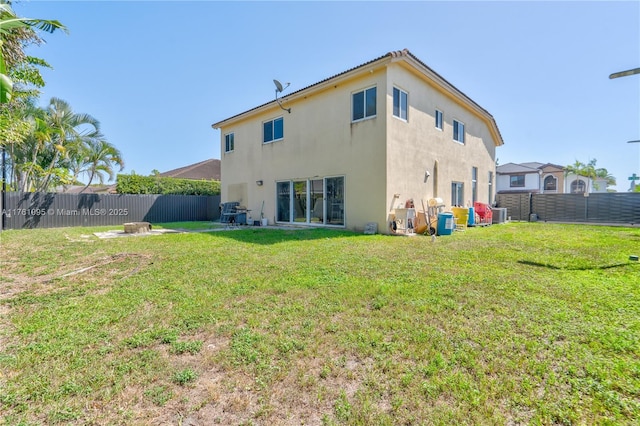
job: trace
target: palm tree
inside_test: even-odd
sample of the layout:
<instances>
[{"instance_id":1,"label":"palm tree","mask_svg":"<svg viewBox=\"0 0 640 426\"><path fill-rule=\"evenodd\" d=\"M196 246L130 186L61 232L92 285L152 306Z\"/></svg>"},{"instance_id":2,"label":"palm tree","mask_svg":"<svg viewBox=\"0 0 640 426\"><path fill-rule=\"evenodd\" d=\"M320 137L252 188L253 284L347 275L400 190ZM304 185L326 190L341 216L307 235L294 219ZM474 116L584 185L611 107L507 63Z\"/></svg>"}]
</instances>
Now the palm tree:
<instances>
[{"instance_id":1,"label":"palm tree","mask_svg":"<svg viewBox=\"0 0 640 426\"><path fill-rule=\"evenodd\" d=\"M13 82L7 72L7 65L12 66L25 60L23 48L25 41L39 41L33 30L36 29L50 33L58 29L67 31L66 27L57 20L49 20L18 17L12 9L10 5L6 0L0 1L0 104L7 103L10 101L13 88Z\"/></svg>"},{"instance_id":2,"label":"palm tree","mask_svg":"<svg viewBox=\"0 0 640 426\"><path fill-rule=\"evenodd\" d=\"M96 176L101 184L104 183L104 173L108 176L110 182L115 177L114 168L115 165L119 166L119 172L124 168L124 163L121 152L114 146L101 138L86 144L83 151L85 152L84 161L84 171L88 176L88 182L81 192L84 192L91 184Z\"/></svg>"},{"instance_id":3,"label":"palm tree","mask_svg":"<svg viewBox=\"0 0 640 426\"><path fill-rule=\"evenodd\" d=\"M74 112L70 105L62 99L52 98L46 108L32 107L24 110L24 121L29 124L28 132L21 144L10 144L8 150L11 159L13 180L16 187L23 191L46 191L55 186L76 182L81 174L86 173L89 178L88 186L96 179L103 183L106 174L112 180L115 166L120 166L121 171L124 165L120 151L108 142L100 131L100 122L89 114Z\"/></svg>"},{"instance_id":4,"label":"palm tree","mask_svg":"<svg viewBox=\"0 0 640 426\"><path fill-rule=\"evenodd\" d=\"M586 178L586 188L585 192L589 194L589 185L590 181L595 179L595 169L596 159L591 159L587 165L577 160L571 165L565 166L564 170L565 174L565 177L570 174L575 174L578 178L581 176Z\"/></svg>"},{"instance_id":5,"label":"palm tree","mask_svg":"<svg viewBox=\"0 0 640 426\"><path fill-rule=\"evenodd\" d=\"M55 170L61 165L59 160L64 160L68 158L69 154L75 151L80 151L84 145L102 136L100 133L100 122L89 114L81 113L75 113L67 102L58 98L52 98L46 111L46 122L50 129L52 136L50 150L53 154L52 158L45 167L45 175L40 185L36 186L36 191L47 191L55 175L59 177L62 170ZM69 170L63 167L64 170Z\"/></svg>"},{"instance_id":6,"label":"palm tree","mask_svg":"<svg viewBox=\"0 0 640 426\"><path fill-rule=\"evenodd\" d=\"M596 178L601 179L605 181L607 187L616 185L616 180L614 176L610 174L606 168L599 168L595 170L595 174Z\"/></svg>"}]
</instances>

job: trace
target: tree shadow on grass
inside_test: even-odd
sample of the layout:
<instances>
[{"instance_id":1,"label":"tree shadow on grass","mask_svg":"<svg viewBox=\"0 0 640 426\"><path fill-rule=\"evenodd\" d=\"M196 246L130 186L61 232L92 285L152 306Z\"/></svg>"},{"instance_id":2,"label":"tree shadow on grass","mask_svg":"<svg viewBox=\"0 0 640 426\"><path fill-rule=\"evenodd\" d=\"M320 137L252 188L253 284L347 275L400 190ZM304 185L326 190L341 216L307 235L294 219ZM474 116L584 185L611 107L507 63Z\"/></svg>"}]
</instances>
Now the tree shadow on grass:
<instances>
[{"instance_id":1,"label":"tree shadow on grass","mask_svg":"<svg viewBox=\"0 0 640 426\"><path fill-rule=\"evenodd\" d=\"M627 262L608 265L595 265L573 266L560 266L554 265L547 263L537 262L525 260L519 260L518 263L529 266L544 267L549 269L560 270L576 270L580 271L585 270L603 270L620 267L627 266L633 263Z\"/></svg>"}]
</instances>

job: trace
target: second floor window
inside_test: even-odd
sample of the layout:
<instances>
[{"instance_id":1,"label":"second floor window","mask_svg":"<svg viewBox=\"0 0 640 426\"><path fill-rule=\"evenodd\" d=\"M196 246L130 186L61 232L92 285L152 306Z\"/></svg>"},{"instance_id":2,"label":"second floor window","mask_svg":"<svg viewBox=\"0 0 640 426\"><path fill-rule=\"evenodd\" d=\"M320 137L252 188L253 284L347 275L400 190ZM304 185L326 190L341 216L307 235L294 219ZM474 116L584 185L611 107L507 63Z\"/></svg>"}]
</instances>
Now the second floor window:
<instances>
[{"instance_id":1,"label":"second floor window","mask_svg":"<svg viewBox=\"0 0 640 426\"><path fill-rule=\"evenodd\" d=\"M282 139L283 139L283 118L281 117L276 119L268 121L263 123L263 143L267 143Z\"/></svg>"},{"instance_id":2,"label":"second floor window","mask_svg":"<svg viewBox=\"0 0 640 426\"><path fill-rule=\"evenodd\" d=\"M511 176L510 177L510 187L524 187L525 185L525 176L523 175L513 175Z\"/></svg>"},{"instance_id":3,"label":"second floor window","mask_svg":"<svg viewBox=\"0 0 640 426\"><path fill-rule=\"evenodd\" d=\"M404 120L407 120L408 98L407 93L399 89L394 87L393 90L393 115Z\"/></svg>"},{"instance_id":4,"label":"second floor window","mask_svg":"<svg viewBox=\"0 0 640 426\"><path fill-rule=\"evenodd\" d=\"M363 119L373 117L376 115L376 87L372 87L352 94L352 121L362 120Z\"/></svg>"},{"instance_id":5,"label":"second floor window","mask_svg":"<svg viewBox=\"0 0 640 426\"><path fill-rule=\"evenodd\" d=\"M234 150L234 133L230 133L226 135L225 136L225 152L230 152Z\"/></svg>"},{"instance_id":6,"label":"second floor window","mask_svg":"<svg viewBox=\"0 0 640 426\"><path fill-rule=\"evenodd\" d=\"M454 140L464 144L465 142L465 137L464 124L454 119L453 124L453 138Z\"/></svg>"},{"instance_id":7,"label":"second floor window","mask_svg":"<svg viewBox=\"0 0 640 426\"><path fill-rule=\"evenodd\" d=\"M436 110L435 111L435 127L440 130L444 129L443 128L443 115L442 111Z\"/></svg>"}]
</instances>

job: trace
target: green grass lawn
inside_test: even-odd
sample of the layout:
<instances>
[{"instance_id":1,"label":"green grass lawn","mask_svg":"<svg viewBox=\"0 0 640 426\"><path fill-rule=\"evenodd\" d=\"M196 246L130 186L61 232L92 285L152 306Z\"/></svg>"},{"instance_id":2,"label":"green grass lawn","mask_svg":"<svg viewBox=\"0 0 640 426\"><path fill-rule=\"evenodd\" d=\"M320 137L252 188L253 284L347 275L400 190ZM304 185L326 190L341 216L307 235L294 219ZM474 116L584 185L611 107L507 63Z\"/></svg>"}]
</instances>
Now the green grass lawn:
<instances>
[{"instance_id":1,"label":"green grass lawn","mask_svg":"<svg viewBox=\"0 0 640 426\"><path fill-rule=\"evenodd\" d=\"M391 425L444 424L636 424L640 418L640 264L628 258L640 254L640 229L532 223L512 223L471 229L432 241L427 237L369 236L327 229L283 230L252 228L226 232L176 234L100 240L91 234L108 228L7 231L0 234L0 415L5 424L256 424ZM205 229L207 224L190 224L190 229Z\"/></svg>"}]
</instances>

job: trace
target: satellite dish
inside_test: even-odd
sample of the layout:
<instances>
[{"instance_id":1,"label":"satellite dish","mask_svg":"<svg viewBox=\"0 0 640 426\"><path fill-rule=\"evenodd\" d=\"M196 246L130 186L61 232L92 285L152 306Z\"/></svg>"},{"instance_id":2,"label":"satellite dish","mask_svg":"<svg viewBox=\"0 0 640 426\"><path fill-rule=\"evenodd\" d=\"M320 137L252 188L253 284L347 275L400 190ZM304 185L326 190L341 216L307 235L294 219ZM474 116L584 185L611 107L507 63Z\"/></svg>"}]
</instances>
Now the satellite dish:
<instances>
[{"instance_id":1,"label":"satellite dish","mask_svg":"<svg viewBox=\"0 0 640 426\"><path fill-rule=\"evenodd\" d=\"M284 88L283 86L278 80L274 79L273 81L276 87L277 92L279 92L280 93L290 85L290 83L285 83L285 84Z\"/></svg>"},{"instance_id":2,"label":"satellite dish","mask_svg":"<svg viewBox=\"0 0 640 426\"><path fill-rule=\"evenodd\" d=\"M276 99L276 100L278 104L281 108L289 113L291 113L291 108L284 108L281 103L281 102L278 98L278 93L280 93L288 87L289 87L290 83L286 82L284 88L283 86L278 80L274 79L273 81L276 87L276 93L275 91Z\"/></svg>"}]
</instances>

